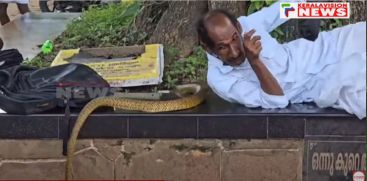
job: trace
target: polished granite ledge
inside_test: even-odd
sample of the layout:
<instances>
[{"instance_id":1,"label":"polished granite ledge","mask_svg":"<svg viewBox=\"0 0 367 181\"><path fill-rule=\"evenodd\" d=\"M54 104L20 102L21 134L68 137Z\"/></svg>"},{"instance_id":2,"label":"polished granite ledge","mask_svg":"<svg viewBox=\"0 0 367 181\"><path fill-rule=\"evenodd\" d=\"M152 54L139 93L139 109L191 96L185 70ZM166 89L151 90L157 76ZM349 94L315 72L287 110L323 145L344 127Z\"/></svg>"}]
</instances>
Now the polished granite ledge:
<instances>
[{"instance_id":1,"label":"polished granite ledge","mask_svg":"<svg viewBox=\"0 0 367 181\"><path fill-rule=\"evenodd\" d=\"M354 116L340 110L330 109L322 109L318 108L313 104L307 104L291 105L284 109L251 109L235 104L230 104L211 93L210 92L205 103L198 107L190 110L176 112L152 114L133 112L116 112L106 109L97 111L89 117L89 119L82 129L80 136L82 138L191 138L202 139L206 138L227 139L253 139L290 138L325 137L359 137L365 140L366 130L366 120L359 120ZM0 114L0 139L22 139L55 138L63 139L68 135L77 117L79 110L72 110L71 118L69 121L64 118L63 110L56 110L43 114L35 114L26 116L20 115L16 115Z\"/></svg>"}]
</instances>

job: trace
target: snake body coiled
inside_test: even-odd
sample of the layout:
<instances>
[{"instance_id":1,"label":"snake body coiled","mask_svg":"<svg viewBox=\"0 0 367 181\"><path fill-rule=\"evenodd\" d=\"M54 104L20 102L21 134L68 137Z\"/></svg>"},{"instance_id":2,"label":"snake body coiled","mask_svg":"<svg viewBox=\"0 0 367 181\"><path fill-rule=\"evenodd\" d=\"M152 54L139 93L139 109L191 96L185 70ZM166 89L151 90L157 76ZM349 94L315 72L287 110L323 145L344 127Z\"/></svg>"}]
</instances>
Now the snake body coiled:
<instances>
[{"instance_id":1,"label":"snake body coiled","mask_svg":"<svg viewBox=\"0 0 367 181\"><path fill-rule=\"evenodd\" d=\"M82 127L90 114L95 110L100 107L113 107L118 109L139 111L152 113L157 112L165 112L181 110L187 109L198 106L200 104L205 100L205 95L207 87L202 84L185 84L187 85L176 86L176 93L181 96L185 93L190 93L192 95L173 100L161 101L142 100L130 99L114 97L102 97L91 100L81 111L77 119L72 131L70 138L68 142L67 152L66 171L65 175L67 180L72 179L72 169L73 171L72 162L73 159L78 135Z\"/></svg>"}]
</instances>

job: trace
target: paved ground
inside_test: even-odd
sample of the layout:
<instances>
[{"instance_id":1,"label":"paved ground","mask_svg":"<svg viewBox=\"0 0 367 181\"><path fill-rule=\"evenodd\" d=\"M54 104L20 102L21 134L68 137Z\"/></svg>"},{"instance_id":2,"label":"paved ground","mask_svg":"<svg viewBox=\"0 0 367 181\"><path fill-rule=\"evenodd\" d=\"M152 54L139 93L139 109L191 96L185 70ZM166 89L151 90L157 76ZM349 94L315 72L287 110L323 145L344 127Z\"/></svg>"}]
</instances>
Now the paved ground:
<instances>
[{"instance_id":1,"label":"paved ground","mask_svg":"<svg viewBox=\"0 0 367 181\"><path fill-rule=\"evenodd\" d=\"M8 8L8 14L11 20L15 18L15 17L19 15L19 12L17 8L16 4L10 4ZM39 0L30 0L29 7L32 12L38 12L40 11L39 7L38 3L39 5Z\"/></svg>"}]
</instances>

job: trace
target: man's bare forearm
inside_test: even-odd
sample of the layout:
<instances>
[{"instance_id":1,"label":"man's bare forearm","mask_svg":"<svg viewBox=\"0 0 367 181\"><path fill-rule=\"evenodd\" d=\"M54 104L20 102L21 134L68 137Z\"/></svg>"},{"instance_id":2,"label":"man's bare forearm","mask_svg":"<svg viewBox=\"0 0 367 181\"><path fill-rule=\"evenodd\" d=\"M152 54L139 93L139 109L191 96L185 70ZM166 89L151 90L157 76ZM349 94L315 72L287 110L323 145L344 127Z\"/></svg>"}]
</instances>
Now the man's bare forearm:
<instances>
[{"instance_id":1,"label":"man's bare forearm","mask_svg":"<svg viewBox=\"0 0 367 181\"><path fill-rule=\"evenodd\" d=\"M284 95L284 94L276 79L275 79L271 73L263 63L260 59L259 56L262 49L261 43L260 39L262 38L259 36L253 36L255 32L255 30L253 29L243 35L243 44L246 54L248 60L251 65L251 66L258 78L260 82L261 87L264 92L271 95Z\"/></svg>"},{"instance_id":2,"label":"man's bare forearm","mask_svg":"<svg viewBox=\"0 0 367 181\"><path fill-rule=\"evenodd\" d=\"M284 95L283 91L276 79L274 77L268 69L260 59L256 59L258 60L250 61L250 65L251 65L260 82L261 87L265 93L272 95Z\"/></svg>"}]
</instances>

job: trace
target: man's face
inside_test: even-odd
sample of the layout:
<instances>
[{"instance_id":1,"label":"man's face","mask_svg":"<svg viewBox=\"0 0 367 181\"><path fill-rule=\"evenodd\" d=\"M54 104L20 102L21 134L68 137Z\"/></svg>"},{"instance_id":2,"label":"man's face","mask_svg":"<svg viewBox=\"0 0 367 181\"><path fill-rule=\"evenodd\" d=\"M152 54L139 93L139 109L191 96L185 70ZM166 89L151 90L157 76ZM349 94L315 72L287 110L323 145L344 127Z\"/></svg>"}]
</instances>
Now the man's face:
<instances>
[{"instance_id":1,"label":"man's face","mask_svg":"<svg viewBox=\"0 0 367 181\"><path fill-rule=\"evenodd\" d=\"M207 27L209 36L214 43L214 46L209 51L219 56L220 59L226 64L233 66L237 66L243 63L245 59L245 52L243 46L241 34L241 30L240 26L234 26L228 18L223 15L220 15L213 18L207 22Z\"/></svg>"}]
</instances>

